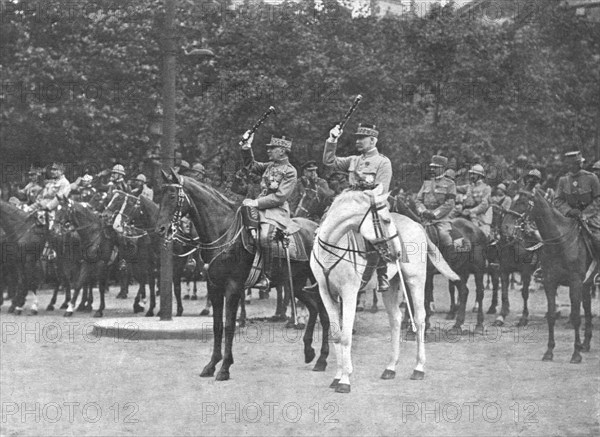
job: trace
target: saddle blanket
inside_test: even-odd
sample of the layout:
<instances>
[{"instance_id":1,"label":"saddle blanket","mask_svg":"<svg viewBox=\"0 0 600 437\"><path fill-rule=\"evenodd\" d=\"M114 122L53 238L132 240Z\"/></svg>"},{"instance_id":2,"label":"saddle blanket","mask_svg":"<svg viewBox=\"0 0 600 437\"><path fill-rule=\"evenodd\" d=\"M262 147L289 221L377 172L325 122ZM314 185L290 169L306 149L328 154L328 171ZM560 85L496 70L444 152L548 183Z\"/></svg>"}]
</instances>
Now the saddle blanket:
<instances>
[{"instance_id":1,"label":"saddle blanket","mask_svg":"<svg viewBox=\"0 0 600 437\"><path fill-rule=\"evenodd\" d=\"M262 236L266 236L267 246L263 246L262 248L265 252L265 256L267 260L274 258L286 258L286 250L283 246L282 242L278 236L278 229L275 225L268 223L261 223L261 242L262 244L265 240ZM290 260L303 262L304 261L308 261L308 255L301 236L299 232L296 232L288 236L289 240L289 250Z\"/></svg>"}]
</instances>

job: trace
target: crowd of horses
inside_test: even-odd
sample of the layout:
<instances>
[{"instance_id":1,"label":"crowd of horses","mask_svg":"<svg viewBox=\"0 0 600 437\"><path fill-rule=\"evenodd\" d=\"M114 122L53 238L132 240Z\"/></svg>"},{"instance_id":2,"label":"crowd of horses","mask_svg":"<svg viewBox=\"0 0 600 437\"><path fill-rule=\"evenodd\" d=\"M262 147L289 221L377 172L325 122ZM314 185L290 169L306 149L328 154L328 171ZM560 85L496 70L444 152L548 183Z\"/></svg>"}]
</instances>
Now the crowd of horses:
<instances>
[{"instance_id":1,"label":"crowd of horses","mask_svg":"<svg viewBox=\"0 0 600 437\"><path fill-rule=\"evenodd\" d=\"M372 267L373 254L387 252L392 290L381 295L389 315L394 344L391 360L382 375L384 379L393 378L399 354L400 304L403 290L408 318L414 318L418 353L413 379L423 379L425 357L424 340L429 324L433 299L433 275L439 271L450 280L452 300L448 318L457 318L453 328L462 333L469 290L467 284L470 274L475 276L477 309L476 332L483 332L484 273L489 272L500 276L502 306L496 323L503 324L509 313L509 274L519 272L523 281L523 312L517 324L528 324L527 298L531 274L539 261L544 271L543 283L548 301L548 347L543 360L551 360L553 356L557 285L570 286L571 322L576 333L572 363L581 362L581 351L589 351L592 330L590 269L593 261L587 250L576 221L562 216L537 191L520 193L502 219L501 238L491 247L484 233L467 219L453 219L453 233L463 239L465 249L440 253L435 246L436 236L415 214L409 204L375 191L348 191L338 195L321 224L303 217L323 209L324 200L308 189L294 218L300 229L300 238L311 257L310 262L291 262L294 294L310 311L304 338L304 356L307 363L317 357L312 345L317 316L323 328L323 342L314 370L325 371L331 335L337 350L338 370L332 386L339 392L350 391L349 376L352 372L350 349L357 294L364 270ZM130 273L140 285L134 303L134 312L146 311L148 317L156 314L157 247L168 237L174 240L173 277L178 316L182 315L181 279L192 258L196 273L204 267L207 278L208 299L213 307L214 351L200 376L214 376L218 362L223 361L216 380L229 380L238 306L244 302L244 286L255 256L243 239L238 205L209 185L172 172L163 174L164 181L159 204L116 191L104 211L98 211L86 204L62 197L54 214L28 214L0 200L3 255L2 283L12 300L9 312L22 313L28 291L34 292L33 313L38 311L35 293L43 280L42 261L49 248L53 248L58 279L48 310L54 310L60 284L65 289L64 316L71 316L75 310L91 311L92 284L98 283L100 302L94 316L103 317L110 266L120 266L121 293L126 293ZM288 271L284 263L277 263L272 270L272 286L285 288L275 315L284 315L291 295ZM526 222L535 222L545 244L537 252L527 251L524 233ZM183 233L179 219L187 214L194 226L191 232ZM315 280L319 283L319 293L303 290L306 284ZM580 340L581 302L585 313L584 340ZM145 299L148 285L150 301L147 311L141 304ZM454 286L458 291L458 302L454 301ZM362 235L357 240L347 235ZM225 338L224 356L221 348Z\"/></svg>"}]
</instances>

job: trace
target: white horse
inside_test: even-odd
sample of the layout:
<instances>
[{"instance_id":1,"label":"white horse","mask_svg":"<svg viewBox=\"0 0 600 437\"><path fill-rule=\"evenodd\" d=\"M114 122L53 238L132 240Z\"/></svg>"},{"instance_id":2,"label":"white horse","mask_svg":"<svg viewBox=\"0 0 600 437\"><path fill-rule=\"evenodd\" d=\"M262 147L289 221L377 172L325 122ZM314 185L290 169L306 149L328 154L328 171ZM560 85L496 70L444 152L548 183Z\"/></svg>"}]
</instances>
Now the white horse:
<instances>
[{"instance_id":1,"label":"white horse","mask_svg":"<svg viewBox=\"0 0 600 437\"><path fill-rule=\"evenodd\" d=\"M428 255L436 268L450 280L459 280L458 276L450 268L435 245L429 240L423 227L406 216L390 213L387 204L387 194L380 185L372 191L349 191L341 193L334 201L326 217L318 230L310 261L311 268L318 283L321 297L332 322L331 334L336 352L337 368L336 376L330 386L340 393L350 393L350 376L353 370L351 358L352 333L355 317L357 296L363 274L367 266L366 251L358 248L354 233L359 232L368 242L386 245L394 259L404 249L406 262L388 264L388 275L390 279L390 289L381 295L387 311L391 330L392 356L382 375L381 379L394 379L396 366L399 361L402 312L399 306L401 299L400 288L406 293L405 285L410 289L417 332L417 364L410 379L424 379L425 351L425 319L424 294ZM337 303L341 297L342 318ZM397 230L401 230L402 245ZM398 275L398 264L402 275Z\"/></svg>"}]
</instances>

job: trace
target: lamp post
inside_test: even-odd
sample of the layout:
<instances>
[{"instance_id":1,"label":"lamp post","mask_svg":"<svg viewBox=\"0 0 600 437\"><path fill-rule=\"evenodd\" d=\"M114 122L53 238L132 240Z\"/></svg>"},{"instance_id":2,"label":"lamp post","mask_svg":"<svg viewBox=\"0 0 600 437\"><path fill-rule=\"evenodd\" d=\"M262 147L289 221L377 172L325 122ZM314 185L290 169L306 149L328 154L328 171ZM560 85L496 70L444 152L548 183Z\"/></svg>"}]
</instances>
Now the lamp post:
<instances>
[{"instance_id":1,"label":"lamp post","mask_svg":"<svg viewBox=\"0 0 600 437\"><path fill-rule=\"evenodd\" d=\"M163 86L162 90L163 104L163 123L160 156L162 170L168 171L173 164L176 123L175 113L176 103L176 57L181 49L176 46L174 26L176 6L175 0L165 0L165 17L163 33L164 41L163 75L162 80ZM165 241L160 250L160 321L166 321L172 320L172 241ZM214 56L210 50L204 49L193 49L189 52L183 52L188 56L192 56L198 60Z\"/></svg>"}]
</instances>

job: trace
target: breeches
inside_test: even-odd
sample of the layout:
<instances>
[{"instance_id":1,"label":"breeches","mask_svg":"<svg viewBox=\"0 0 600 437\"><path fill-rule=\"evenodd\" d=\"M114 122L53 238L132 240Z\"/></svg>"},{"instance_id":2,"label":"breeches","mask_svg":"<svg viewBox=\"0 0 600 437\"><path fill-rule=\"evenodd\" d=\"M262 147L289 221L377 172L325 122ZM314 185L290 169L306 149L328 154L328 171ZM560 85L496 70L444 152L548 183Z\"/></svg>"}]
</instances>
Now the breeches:
<instances>
[{"instance_id":1,"label":"breeches","mask_svg":"<svg viewBox=\"0 0 600 437\"><path fill-rule=\"evenodd\" d=\"M433 224L435 227L439 236L440 241L439 242L439 247L444 247L453 245L453 241L451 235L452 226L450 222L444 221L446 222L437 222Z\"/></svg>"}]
</instances>

